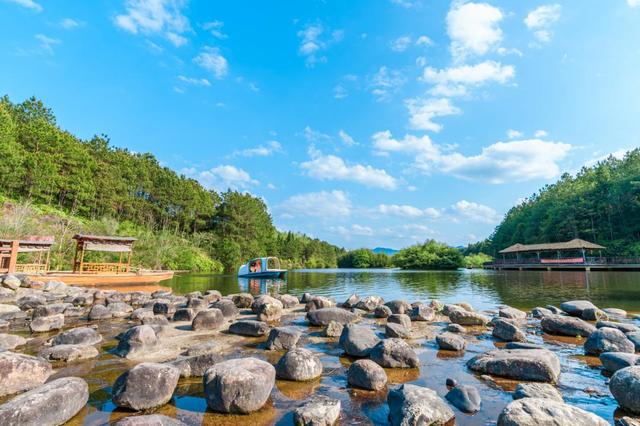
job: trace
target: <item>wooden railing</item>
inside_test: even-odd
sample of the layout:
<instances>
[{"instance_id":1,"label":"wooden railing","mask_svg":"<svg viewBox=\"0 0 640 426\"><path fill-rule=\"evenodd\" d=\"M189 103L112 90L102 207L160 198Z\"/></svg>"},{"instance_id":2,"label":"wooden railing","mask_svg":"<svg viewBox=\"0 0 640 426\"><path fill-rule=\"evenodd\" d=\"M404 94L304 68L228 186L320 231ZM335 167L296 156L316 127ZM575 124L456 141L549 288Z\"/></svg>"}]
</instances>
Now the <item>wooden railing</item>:
<instances>
[{"instance_id":1,"label":"wooden railing","mask_svg":"<svg viewBox=\"0 0 640 426\"><path fill-rule=\"evenodd\" d=\"M484 263L483 266L490 267L498 266L521 265L536 265L540 264L549 265L576 265L595 266L618 265L640 264L640 257L587 257L583 258L579 257L577 258L549 258L503 259L495 259L492 261Z\"/></svg>"},{"instance_id":2,"label":"wooden railing","mask_svg":"<svg viewBox=\"0 0 640 426\"><path fill-rule=\"evenodd\" d=\"M16 264L15 272L20 273L46 273L48 268L46 264L36 263L31 263L29 264Z\"/></svg>"},{"instance_id":3,"label":"wooden railing","mask_svg":"<svg viewBox=\"0 0 640 426\"><path fill-rule=\"evenodd\" d=\"M105 263L87 262L83 262L81 269L77 272L86 273L93 273L97 274L106 273L114 273L116 274L129 272L129 265L122 263Z\"/></svg>"}]
</instances>

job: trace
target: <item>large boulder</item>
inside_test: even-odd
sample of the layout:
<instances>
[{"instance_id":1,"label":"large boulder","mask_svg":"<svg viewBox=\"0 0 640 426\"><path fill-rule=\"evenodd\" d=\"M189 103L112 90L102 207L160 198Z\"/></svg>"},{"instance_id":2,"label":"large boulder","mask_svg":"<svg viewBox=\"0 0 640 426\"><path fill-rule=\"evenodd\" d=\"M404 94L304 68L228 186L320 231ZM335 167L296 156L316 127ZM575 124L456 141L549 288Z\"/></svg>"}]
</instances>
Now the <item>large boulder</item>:
<instances>
[{"instance_id":1,"label":"large boulder","mask_svg":"<svg viewBox=\"0 0 640 426\"><path fill-rule=\"evenodd\" d=\"M635 349L636 352L640 352L640 332L632 332L628 333L625 333L628 339L634 343Z\"/></svg>"},{"instance_id":2,"label":"large boulder","mask_svg":"<svg viewBox=\"0 0 640 426\"><path fill-rule=\"evenodd\" d=\"M288 294L283 294L281 295L277 295L275 296L282 304L285 309L287 309L295 307L299 304L298 298L292 295Z\"/></svg>"},{"instance_id":3,"label":"large boulder","mask_svg":"<svg viewBox=\"0 0 640 426\"><path fill-rule=\"evenodd\" d=\"M408 314L412 309L412 308L411 304L404 300L393 300L384 304L388 307L389 307L393 314Z\"/></svg>"},{"instance_id":4,"label":"large boulder","mask_svg":"<svg viewBox=\"0 0 640 426\"><path fill-rule=\"evenodd\" d=\"M240 294L235 294L231 296L231 299L237 308L250 308L254 300L254 297L249 293L238 293Z\"/></svg>"},{"instance_id":5,"label":"large boulder","mask_svg":"<svg viewBox=\"0 0 640 426\"><path fill-rule=\"evenodd\" d=\"M47 332L53 330L59 330L64 326L64 322L65 318L63 314L56 314L48 316L38 317L32 320L30 324L30 328L31 332Z\"/></svg>"},{"instance_id":6,"label":"large boulder","mask_svg":"<svg viewBox=\"0 0 640 426\"><path fill-rule=\"evenodd\" d=\"M242 358L225 361L215 365L206 372L203 379L205 394L209 408L217 412L245 414L258 410L265 404L275 383L276 371L270 363L254 358Z\"/></svg>"},{"instance_id":7,"label":"large boulder","mask_svg":"<svg viewBox=\"0 0 640 426\"><path fill-rule=\"evenodd\" d=\"M293 423L297 426L332 426L336 424L340 415L341 405L340 400L330 398L323 395L315 395L302 405L294 410L293 417Z\"/></svg>"},{"instance_id":8,"label":"large boulder","mask_svg":"<svg viewBox=\"0 0 640 426\"><path fill-rule=\"evenodd\" d=\"M410 317L412 321L431 321L435 320L436 315L436 311L431 307L424 305L420 304L420 305L415 306L411 309L410 313Z\"/></svg>"},{"instance_id":9,"label":"large boulder","mask_svg":"<svg viewBox=\"0 0 640 426\"><path fill-rule=\"evenodd\" d=\"M231 324L228 331L232 334L255 337L266 335L270 329L269 325L265 322L252 320L241 320Z\"/></svg>"},{"instance_id":10,"label":"large boulder","mask_svg":"<svg viewBox=\"0 0 640 426\"><path fill-rule=\"evenodd\" d=\"M388 318L389 316L393 314L391 310L388 306L384 305L379 305L377 306L376 306L373 312L374 317L379 318Z\"/></svg>"},{"instance_id":11,"label":"large boulder","mask_svg":"<svg viewBox=\"0 0 640 426\"><path fill-rule=\"evenodd\" d=\"M133 357L142 352L153 350L157 347L158 341L156 333L152 326L148 325L141 325L139 326L135 326L127 330L121 337L114 353L120 357L129 358Z\"/></svg>"},{"instance_id":12,"label":"large boulder","mask_svg":"<svg viewBox=\"0 0 640 426\"><path fill-rule=\"evenodd\" d=\"M75 345L72 344L68 345L56 345L43 349L39 354L40 357L48 360L69 362L78 360L96 358L99 354L98 350L93 346L85 345Z\"/></svg>"},{"instance_id":13,"label":"large boulder","mask_svg":"<svg viewBox=\"0 0 640 426\"><path fill-rule=\"evenodd\" d=\"M526 341L526 337L523 331L522 331L515 325L511 322L505 320L500 318L493 322L494 327L492 331L492 336L504 341L511 342L513 341L524 342Z\"/></svg>"},{"instance_id":14,"label":"large boulder","mask_svg":"<svg viewBox=\"0 0 640 426\"><path fill-rule=\"evenodd\" d=\"M392 338L411 338L411 331L407 328L400 324L394 323L387 323L385 326L385 336Z\"/></svg>"},{"instance_id":15,"label":"large boulder","mask_svg":"<svg viewBox=\"0 0 640 426\"><path fill-rule=\"evenodd\" d=\"M7 350L12 350L19 346L25 345L27 341L24 337L16 335L8 334L4 333L0 333L0 351Z\"/></svg>"},{"instance_id":16,"label":"large boulder","mask_svg":"<svg viewBox=\"0 0 640 426\"><path fill-rule=\"evenodd\" d=\"M638 364L640 360L640 356L633 353L619 352L607 352L600 354L599 358L605 370L611 373L614 373L619 370L626 367L633 366Z\"/></svg>"},{"instance_id":17,"label":"large boulder","mask_svg":"<svg viewBox=\"0 0 640 426\"><path fill-rule=\"evenodd\" d=\"M497 426L535 426L539 425L560 426L607 426L610 424L600 417L574 406L563 403L555 400L543 398L522 398L514 401L508 404L500 414L497 422Z\"/></svg>"},{"instance_id":18,"label":"large boulder","mask_svg":"<svg viewBox=\"0 0 640 426\"><path fill-rule=\"evenodd\" d=\"M384 304L384 298L377 296L367 296L359 300L355 307L363 310L368 312L372 312L378 306Z\"/></svg>"},{"instance_id":19,"label":"large boulder","mask_svg":"<svg viewBox=\"0 0 640 426\"><path fill-rule=\"evenodd\" d=\"M563 398L559 390L553 385L546 383L519 383L516 387L513 396L514 400L525 398L546 398L558 401L563 403Z\"/></svg>"},{"instance_id":20,"label":"large boulder","mask_svg":"<svg viewBox=\"0 0 640 426\"><path fill-rule=\"evenodd\" d=\"M373 361L366 359L362 359L356 361L350 365L347 374L347 380L349 385L363 389L376 391L385 387L387 383L387 376L383 368Z\"/></svg>"},{"instance_id":21,"label":"large boulder","mask_svg":"<svg viewBox=\"0 0 640 426\"><path fill-rule=\"evenodd\" d=\"M476 387L469 385L458 385L449 391L445 396L445 397L450 403L461 411L467 413L474 413L480 410L481 402L481 397Z\"/></svg>"},{"instance_id":22,"label":"large boulder","mask_svg":"<svg viewBox=\"0 0 640 426\"><path fill-rule=\"evenodd\" d=\"M448 332L446 332L436 336L436 342L440 350L457 351L463 351L466 346L466 342L464 338L457 334Z\"/></svg>"},{"instance_id":23,"label":"large boulder","mask_svg":"<svg viewBox=\"0 0 640 426\"><path fill-rule=\"evenodd\" d=\"M282 303L274 297L264 294L266 295L261 295L254 299L251 305L251 309L254 314L258 314L262 305L268 304L277 305L282 309L283 307Z\"/></svg>"},{"instance_id":24,"label":"large boulder","mask_svg":"<svg viewBox=\"0 0 640 426\"><path fill-rule=\"evenodd\" d=\"M558 335L575 337L576 336L587 337L596 330L595 326L578 318L555 315L550 315L542 318L541 322L541 326L544 332L551 335Z\"/></svg>"},{"instance_id":25,"label":"large boulder","mask_svg":"<svg viewBox=\"0 0 640 426\"><path fill-rule=\"evenodd\" d=\"M221 299L214 302L209 306L212 308L219 309L222 313L225 318L231 318L236 316L240 313L238 309L232 300L226 299Z\"/></svg>"},{"instance_id":26,"label":"large boulder","mask_svg":"<svg viewBox=\"0 0 640 426\"><path fill-rule=\"evenodd\" d=\"M391 314L387 319L387 323L393 323L401 325L406 328L409 329L411 328L411 320L409 316L405 314Z\"/></svg>"},{"instance_id":27,"label":"large boulder","mask_svg":"<svg viewBox=\"0 0 640 426\"><path fill-rule=\"evenodd\" d=\"M340 337L339 344L347 354L356 357L364 357L368 356L372 349L380 340L372 329L365 326L351 325L344 326L344 328Z\"/></svg>"},{"instance_id":28,"label":"large boulder","mask_svg":"<svg viewBox=\"0 0 640 426\"><path fill-rule=\"evenodd\" d=\"M329 322L325 327L323 331L323 335L326 337L338 337L341 335L344 328L344 325L335 321L329 321Z\"/></svg>"},{"instance_id":29,"label":"large boulder","mask_svg":"<svg viewBox=\"0 0 640 426\"><path fill-rule=\"evenodd\" d=\"M519 380L546 382L556 383L560 374L560 362L557 356L549 350L543 349L504 349L502 350L492 350L478 355L474 357L467 362L467 366L472 370L483 374L487 374Z\"/></svg>"},{"instance_id":30,"label":"large boulder","mask_svg":"<svg viewBox=\"0 0 640 426\"><path fill-rule=\"evenodd\" d=\"M389 407L389 421L392 426L411 426L444 425L451 421L456 415L443 399L438 396L436 392L428 388L410 384L404 384L399 387L390 391L388 395L387 400Z\"/></svg>"},{"instance_id":31,"label":"large boulder","mask_svg":"<svg viewBox=\"0 0 640 426\"><path fill-rule=\"evenodd\" d=\"M584 344L585 353L591 355L598 355L605 352L618 352L635 353L635 345L628 339L624 333L619 330L612 328L604 327L592 332Z\"/></svg>"},{"instance_id":32,"label":"large boulder","mask_svg":"<svg viewBox=\"0 0 640 426\"><path fill-rule=\"evenodd\" d=\"M277 321L282 317L283 311L283 303L276 299L273 299L274 302L269 302L261 304L258 308L256 314L258 321L272 322Z\"/></svg>"},{"instance_id":33,"label":"large boulder","mask_svg":"<svg viewBox=\"0 0 640 426\"><path fill-rule=\"evenodd\" d=\"M174 321L187 321L191 322L195 318L196 312L197 311L192 308L180 308L175 311L175 312L172 319Z\"/></svg>"},{"instance_id":34,"label":"large boulder","mask_svg":"<svg viewBox=\"0 0 640 426\"><path fill-rule=\"evenodd\" d=\"M413 348L407 344L404 340L397 338L388 338L378 343L371 351L369 355L372 360L383 367L388 368L415 368L419 367L419 360L417 355Z\"/></svg>"},{"instance_id":35,"label":"large boulder","mask_svg":"<svg viewBox=\"0 0 640 426\"><path fill-rule=\"evenodd\" d=\"M636 332L640 331L640 328L634 324L628 323L609 321L599 320L596 324L596 328L603 328L605 327L617 329L625 333L629 333Z\"/></svg>"},{"instance_id":36,"label":"large boulder","mask_svg":"<svg viewBox=\"0 0 640 426\"><path fill-rule=\"evenodd\" d=\"M507 306L500 309L498 313L499 317L503 318L520 320L525 319L527 315L526 312L524 312L515 308Z\"/></svg>"},{"instance_id":37,"label":"large boulder","mask_svg":"<svg viewBox=\"0 0 640 426\"><path fill-rule=\"evenodd\" d=\"M577 317L582 317L583 312L585 309L589 309L598 308L594 304L589 301L585 300L576 300L572 301L569 301L561 303L560 309L569 315Z\"/></svg>"},{"instance_id":38,"label":"large boulder","mask_svg":"<svg viewBox=\"0 0 640 426\"><path fill-rule=\"evenodd\" d=\"M609 388L612 394L622 409L634 414L640 414L640 366L631 366L619 370L613 375L609 383Z\"/></svg>"},{"instance_id":39,"label":"large boulder","mask_svg":"<svg viewBox=\"0 0 640 426\"><path fill-rule=\"evenodd\" d=\"M224 316L222 310L215 308L210 308L212 309L202 310L198 312L192 321L192 329L197 331L198 330L207 330L216 329L220 327L224 322Z\"/></svg>"},{"instance_id":40,"label":"large boulder","mask_svg":"<svg viewBox=\"0 0 640 426\"><path fill-rule=\"evenodd\" d=\"M32 389L44 383L53 372L50 364L44 359L27 355L5 351L0 353L0 397L23 391Z\"/></svg>"},{"instance_id":41,"label":"large boulder","mask_svg":"<svg viewBox=\"0 0 640 426\"><path fill-rule=\"evenodd\" d=\"M266 344L266 348L269 350L290 350L296 346L302 334L301 330L291 327L277 327L270 331Z\"/></svg>"},{"instance_id":42,"label":"large boulder","mask_svg":"<svg viewBox=\"0 0 640 426\"><path fill-rule=\"evenodd\" d=\"M302 348L293 348L283 355L275 366L276 374L279 379L297 381L307 381L315 379L321 375L323 370L322 364L318 356L308 349Z\"/></svg>"},{"instance_id":43,"label":"large boulder","mask_svg":"<svg viewBox=\"0 0 640 426\"><path fill-rule=\"evenodd\" d=\"M21 285L21 282L19 278L14 275L8 274L3 277L2 279L2 286L9 289L14 290L18 289Z\"/></svg>"},{"instance_id":44,"label":"large boulder","mask_svg":"<svg viewBox=\"0 0 640 426\"><path fill-rule=\"evenodd\" d=\"M451 309L448 316L451 322L461 325L465 325L472 326L476 325L480 326L485 325L489 322L489 319L485 316L476 312L468 311L464 309Z\"/></svg>"},{"instance_id":45,"label":"large boulder","mask_svg":"<svg viewBox=\"0 0 640 426\"><path fill-rule=\"evenodd\" d=\"M102 337L95 329L88 327L80 327L68 330L62 332L51 339L51 345L64 345L68 344L81 345L94 345L99 343L102 341Z\"/></svg>"},{"instance_id":46,"label":"large boulder","mask_svg":"<svg viewBox=\"0 0 640 426\"><path fill-rule=\"evenodd\" d=\"M583 310L581 316L582 319L589 321L595 321L603 319L605 320L608 319L608 315L603 311L598 308L594 307L595 308L588 308Z\"/></svg>"},{"instance_id":47,"label":"large boulder","mask_svg":"<svg viewBox=\"0 0 640 426\"><path fill-rule=\"evenodd\" d=\"M202 377L209 368L222 361L222 356L215 352L206 352L202 353L197 353L179 358L169 363L180 370L180 377Z\"/></svg>"},{"instance_id":48,"label":"large boulder","mask_svg":"<svg viewBox=\"0 0 640 426\"><path fill-rule=\"evenodd\" d=\"M76 415L87 404L89 397L89 386L83 379L75 377L66 377L54 380L39 387L17 396L4 404L0 405L0 424L4 426L29 426L60 425L64 424Z\"/></svg>"},{"instance_id":49,"label":"large boulder","mask_svg":"<svg viewBox=\"0 0 640 426\"><path fill-rule=\"evenodd\" d=\"M150 415L130 416L121 419L115 423L115 426L186 426L184 423L178 420L164 415L156 414L148 414Z\"/></svg>"},{"instance_id":50,"label":"large boulder","mask_svg":"<svg viewBox=\"0 0 640 426\"><path fill-rule=\"evenodd\" d=\"M352 294L343 302L342 307L349 309L350 308L354 308L360 300L360 297L356 294Z\"/></svg>"},{"instance_id":51,"label":"large boulder","mask_svg":"<svg viewBox=\"0 0 640 426\"><path fill-rule=\"evenodd\" d=\"M335 307L336 305L335 301L330 298L322 296L312 296L307 302L305 306L305 311L310 311L318 309Z\"/></svg>"},{"instance_id":52,"label":"large boulder","mask_svg":"<svg viewBox=\"0 0 640 426\"><path fill-rule=\"evenodd\" d=\"M129 408L136 410L145 410L161 406L169 402L177 385L180 375L179 369L169 364L147 363L141 363L132 368L118 377L113 386L112 391L113 395L112 398L115 405L119 407Z\"/></svg>"},{"instance_id":53,"label":"large boulder","mask_svg":"<svg viewBox=\"0 0 640 426\"><path fill-rule=\"evenodd\" d=\"M310 324L316 326L326 326L330 321L334 321L343 325L350 324L357 321L360 318L356 314L341 308L324 308L310 311L305 315Z\"/></svg>"}]
</instances>

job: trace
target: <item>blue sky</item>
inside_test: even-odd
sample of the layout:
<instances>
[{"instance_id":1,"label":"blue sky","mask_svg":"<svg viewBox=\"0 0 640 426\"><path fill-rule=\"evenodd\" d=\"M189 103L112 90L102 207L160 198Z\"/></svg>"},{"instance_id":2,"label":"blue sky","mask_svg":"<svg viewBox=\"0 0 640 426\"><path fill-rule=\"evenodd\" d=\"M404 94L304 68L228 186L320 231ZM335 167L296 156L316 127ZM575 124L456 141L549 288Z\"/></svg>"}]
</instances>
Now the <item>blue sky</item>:
<instances>
[{"instance_id":1,"label":"blue sky","mask_svg":"<svg viewBox=\"0 0 640 426\"><path fill-rule=\"evenodd\" d=\"M18 102L34 94L53 108L62 127L84 138L103 133L117 146L154 153L162 163L219 191L230 187L264 197L278 228L303 232L348 247L402 247L431 237L457 246L487 237L508 208L566 172L572 173L610 154L619 155L640 143L640 0L480 2L417 0L343 1L339 0L275 1L98 0L92 1L0 0L0 91Z\"/></svg>"}]
</instances>

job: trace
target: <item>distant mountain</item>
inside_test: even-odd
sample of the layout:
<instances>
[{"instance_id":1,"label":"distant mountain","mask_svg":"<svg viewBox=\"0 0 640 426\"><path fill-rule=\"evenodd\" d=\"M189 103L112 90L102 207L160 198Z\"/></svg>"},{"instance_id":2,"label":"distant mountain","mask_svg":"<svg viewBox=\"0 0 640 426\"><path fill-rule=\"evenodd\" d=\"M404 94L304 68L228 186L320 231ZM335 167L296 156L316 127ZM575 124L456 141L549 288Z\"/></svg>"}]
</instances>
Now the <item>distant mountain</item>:
<instances>
[{"instance_id":1,"label":"distant mountain","mask_svg":"<svg viewBox=\"0 0 640 426\"><path fill-rule=\"evenodd\" d=\"M377 253L383 253L388 255L391 256L397 253L400 250L397 250L389 248L379 247L377 247L373 249L372 252Z\"/></svg>"}]
</instances>

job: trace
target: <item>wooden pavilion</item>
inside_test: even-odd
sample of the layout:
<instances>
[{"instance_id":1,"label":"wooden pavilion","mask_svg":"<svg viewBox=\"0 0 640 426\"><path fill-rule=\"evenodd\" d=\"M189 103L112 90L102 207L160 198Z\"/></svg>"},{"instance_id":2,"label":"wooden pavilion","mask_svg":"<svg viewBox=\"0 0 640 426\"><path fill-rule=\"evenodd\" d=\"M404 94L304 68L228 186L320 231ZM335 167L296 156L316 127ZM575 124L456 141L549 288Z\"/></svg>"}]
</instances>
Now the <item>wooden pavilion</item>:
<instances>
[{"instance_id":1,"label":"wooden pavilion","mask_svg":"<svg viewBox=\"0 0 640 426\"><path fill-rule=\"evenodd\" d=\"M51 248L54 242L53 237L33 237L23 240L8 240L4 239L0 240L0 273L45 273L49 270L50 252ZM19 262L19 254L27 254L27 262Z\"/></svg>"},{"instance_id":2,"label":"wooden pavilion","mask_svg":"<svg viewBox=\"0 0 640 426\"><path fill-rule=\"evenodd\" d=\"M566 242L535 244L522 244L518 243L499 251L504 260L507 255L515 255L517 260L520 260L528 254L531 255L535 253L537 260L541 263L580 263L585 262L587 251L602 250L606 247L577 238ZM566 256L567 254L578 254L582 255L579 257L575 256ZM556 255L554 257L549 257L550 252ZM546 257L540 257L546 254ZM562 256L563 252L566 255Z\"/></svg>"},{"instance_id":3,"label":"wooden pavilion","mask_svg":"<svg viewBox=\"0 0 640 426\"><path fill-rule=\"evenodd\" d=\"M78 234L73 237L77 242L73 266L73 273L106 274L114 274L129 273L131 268L131 258L133 250L133 244L137 238L129 237L99 236L93 235ZM85 262L85 254L90 251L99 252L105 252L118 254L118 262Z\"/></svg>"}]
</instances>

